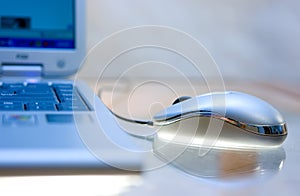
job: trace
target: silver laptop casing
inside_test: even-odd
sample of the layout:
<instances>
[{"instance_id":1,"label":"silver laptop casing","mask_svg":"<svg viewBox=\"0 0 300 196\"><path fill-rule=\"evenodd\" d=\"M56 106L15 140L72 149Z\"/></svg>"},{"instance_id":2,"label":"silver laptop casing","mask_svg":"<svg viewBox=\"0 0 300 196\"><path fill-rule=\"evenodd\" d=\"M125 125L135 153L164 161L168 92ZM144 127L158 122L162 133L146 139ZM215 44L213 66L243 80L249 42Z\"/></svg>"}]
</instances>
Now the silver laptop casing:
<instances>
[{"instance_id":1,"label":"silver laptop casing","mask_svg":"<svg viewBox=\"0 0 300 196\"><path fill-rule=\"evenodd\" d=\"M78 70L85 55L85 0L75 0L76 10L76 49L48 49L12 48L0 47L0 83L31 82L54 83L71 83L75 85L80 95L89 107L90 111L68 112L50 112L40 111L36 112L26 111L0 111L0 175L47 173L47 174L66 173L70 171L71 174L78 173L96 172L115 171L138 171L141 165L141 158L138 153L131 153L125 148L135 148L133 139L122 130L118 126L114 118L106 107L88 86L82 82L77 82L60 79L64 76L68 76ZM127 147L116 147L116 143L121 146ZM49 115L55 119L49 120ZM35 77L27 77L28 74ZM22 75L22 71L27 73Z\"/></svg>"}]
</instances>

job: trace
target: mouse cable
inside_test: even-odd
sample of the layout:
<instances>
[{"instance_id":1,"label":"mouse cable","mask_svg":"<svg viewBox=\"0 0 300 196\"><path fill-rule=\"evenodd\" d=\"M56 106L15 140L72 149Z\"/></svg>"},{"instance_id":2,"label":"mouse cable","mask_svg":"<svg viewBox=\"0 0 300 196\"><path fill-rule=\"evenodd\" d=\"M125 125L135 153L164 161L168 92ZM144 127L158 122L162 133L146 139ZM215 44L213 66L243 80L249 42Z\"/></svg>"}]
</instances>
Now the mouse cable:
<instances>
[{"instance_id":1,"label":"mouse cable","mask_svg":"<svg viewBox=\"0 0 300 196\"><path fill-rule=\"evenodd\" d=\"M126 117L121 116L112 111L111 109L107 107L107 108L111 113L112 115L121 120L131 123L133 123L141 125L147 125L153 127L154 125L153 121L145 121L147 120L143 121L143 120L130 119ZM143 135L135 134L124 130L125 133L133 137L140 139L151 141L153 140L153 135L154 137L155 133L153 133L150 135L145 135L145 136Z\"/></svg>"},{"instance_id":2,"label":"mouse cable","mask_svg":"<svg viewBox=\"0 0 300 196\"><path fill-rule=\"evenodd\" d=\"M103 103L107 109L111 112L112 115L121 120L131 123L140 124L138 125L143 125L154 126L154 122L152 121L146 121L134 119L131 119L120 115L112 111L112 109L107 106ZM131 133L127 131L124 130L125 133L133 137L140 139L151 141L153 140L153 136L156 134L147 135L147 136ZM98 90L98 96L102 101L102 92L107 89L103 88Z\"/></svg>"},{"instance_id":3,"label":"mouse cable","mask_svg":"<svg viewBox=\"0 0 300 196\"><path fill-rule=\"evenodd\" d=\"M111 113L112 115L121 120L131 123L153 127L155 126L154 121L141 120L133 119L128 118L120 115L112 111L112 109L107 106L103 103L106 107ZM153 134L145 135L135 134L124 130L125 133L133 137L140 139L149 141L153 141L153 139L156 134L156 132L152 133ZM100 99L101 101L102 99L102 95L103 91L108 90L110 89L106 87L103 88L98 90L98 94L97 94Z\"/></svg>"},{"instance_id":4,"label":"mouse cable","mask_svg":"<svg viewBox=\"0 0 300 196\"><path fill-rule=\"evenodd\" d=\"M122 120L132 123L140 124L145 125L152 126L154 125L153 121L148 121L144 120L146 121L134 119L130 119L126 117L119 115L114 112L109 108L107 107L110 112L116 117Z\"/></svg>"}]
</instances>

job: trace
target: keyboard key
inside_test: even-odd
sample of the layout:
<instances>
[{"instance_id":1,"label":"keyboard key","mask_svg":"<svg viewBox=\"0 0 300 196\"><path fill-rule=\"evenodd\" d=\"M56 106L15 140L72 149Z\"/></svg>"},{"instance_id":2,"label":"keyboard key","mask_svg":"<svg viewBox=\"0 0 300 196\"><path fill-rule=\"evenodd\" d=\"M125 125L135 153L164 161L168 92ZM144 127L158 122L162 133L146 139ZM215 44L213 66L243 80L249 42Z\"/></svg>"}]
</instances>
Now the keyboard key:
<instances>
[{"instance_id":1,"label":"keyboard key","mask_svg":"<svg viewBox=\"0 0 300 196\"><path fill-rule=\"evenodd\" d=\"M3 102L4 101L0 102L0 111L23 111L24 109L24 104L21 102L12 102L8 101L8 102L5 101Z\"/></svg>"},{"instance_id":2,"label":"keyboard key","mask_svg":"<svg viewBox=\"0 0 300 196\"><path fill-rule=\"evenodd\" d=\"M44 102L36 102L32 103L27 103L26 106L26 110L31 111L55 111L56 109L56 107L54 103L48 102L42 103Z\"/></svg>"},{"instance_id":3,"label":"keyboard key","mask_svg":"<svg viewBox=\"0 0 300 196\"><path fill-rule=\"evenodd\" d=\"M25 86L28 88L34 88L38 89L43 88L50 88L50 87L48 83L29 83Z\"/></svg>"},{"instance_id":4,"label":"keyboard key","mask_svg":"<svg viewBox=\"0 0 300 196\"><path fill-rule=\"evenodd\" d=\"M54 97L44 97L28 96L21 97L19 96L6 96L4 97L0 97L0 101L5 101L22 102L35 101L42 102L40 101L45 101L50 102L48 101L57 102L57 99Z\"/></svg>"},{"instance_id":5,"label":"keyboard key","mask_svg":"<svg viewBox=\"0 0 300 196\"><path fill-rule=\"evenodd\" d=\"M85 105L81 104L68 104L60 103L62 104L57 104L57 107L59 111L86 111L87 109L87 107Z\"/></svg>"},{"instance_id":6,"label":"keyboard key","mask_svg":"<svg viewBox=\"0 0 300 196\"><path fill-rule=\"evenodd\" d=\"M72 89L70 90L74 89L73 85L71 84L52 84L52 87L57 90L66 89Z\"/></svg>"},{"instance_id":7,"label":"keyboard key","mask_svg":"<svg viewBox=\"0 0 300 196\"><path fill-rule=\"evenodd\" d=\"M5 83L1 85L2 88L11 89L15 89L24 88L24 84L22 83L16 83L8 84L10 83Z\"/></svg>"}]
</instances>

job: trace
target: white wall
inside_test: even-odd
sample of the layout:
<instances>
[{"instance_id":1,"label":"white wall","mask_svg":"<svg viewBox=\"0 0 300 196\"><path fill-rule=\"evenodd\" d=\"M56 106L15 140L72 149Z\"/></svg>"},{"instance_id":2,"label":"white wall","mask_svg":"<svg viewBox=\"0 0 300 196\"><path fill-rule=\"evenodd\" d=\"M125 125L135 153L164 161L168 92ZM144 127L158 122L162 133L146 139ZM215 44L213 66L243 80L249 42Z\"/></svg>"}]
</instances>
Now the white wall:
<instances>
[{"instance_id":1,"label":"white wall","mask_svg":"<svg viewBox=\"0 0 300 196\"><path fill-rule=\"evenodd\" d=\"M294 0L209 0L153 0L149 1L143 0L87 0L88 4L87 9L88 48L92 48L96 43L113 33L122 29L142 25L166 25L188 33L202 43L207 48L214 58L220 69L224 77L231 78L236 78L247 77L257 79L280 81L300 81L299 75L300 71L300 1ZM185 62L177 57L164 54L160 61L166 61L176 67L183 67ZM129 57L118 61L119 65L112 65L116 66L110 70L109 75L120 70L118 67L123 63L129 66L131 58L141 57L141 51L138 52ZM153 70L145 68L146 69L135 72L136 75L141 76L154 74ZM156 75L163 76L167 73L156 71ZM107 54L100 54L96 58L101 58L111 52L107 50ZM186 72L192 75L193 71L191 70ZM153 54L152 51L143 53ZM161 51L156 51L156 56ZM94 65L99 67L104 65ZM173 61L169 59L174 57Z\"/></svg>"}]
</instances>

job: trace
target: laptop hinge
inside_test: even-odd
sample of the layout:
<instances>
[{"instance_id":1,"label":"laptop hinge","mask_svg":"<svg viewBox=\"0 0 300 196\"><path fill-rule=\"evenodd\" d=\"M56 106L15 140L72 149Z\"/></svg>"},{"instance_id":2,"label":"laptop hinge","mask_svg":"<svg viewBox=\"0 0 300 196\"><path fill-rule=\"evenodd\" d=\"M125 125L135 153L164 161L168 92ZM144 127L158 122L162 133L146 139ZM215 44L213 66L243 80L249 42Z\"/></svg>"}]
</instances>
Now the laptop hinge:
<instances>
[{"instance_id":1,"label":"laptop hinge","mask_svg":"<svg viewBox=\"0 0 300 196\"><path fill-rule=\"evenodd\" d=\"M1 65L1 69L0 71L2 76L15 76L32 77L38 77L42 76L42 65L40 64L3 64Z\"/></svg>"}]
</instances>

